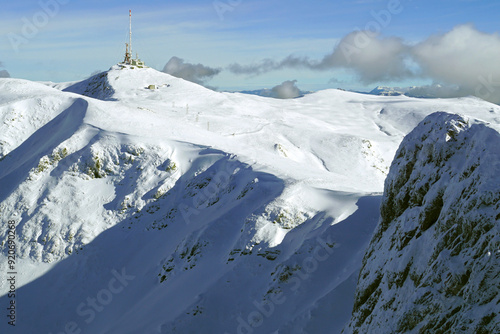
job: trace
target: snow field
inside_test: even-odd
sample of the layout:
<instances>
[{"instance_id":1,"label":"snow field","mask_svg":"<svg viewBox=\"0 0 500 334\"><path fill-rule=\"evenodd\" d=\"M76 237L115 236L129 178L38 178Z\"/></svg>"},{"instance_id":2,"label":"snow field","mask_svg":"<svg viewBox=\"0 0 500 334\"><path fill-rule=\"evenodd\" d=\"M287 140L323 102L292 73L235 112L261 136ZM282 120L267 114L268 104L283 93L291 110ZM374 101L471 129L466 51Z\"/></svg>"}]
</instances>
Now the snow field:
<instances>
[{"instance_id":1,"label":"snow field","mask_svg":"<svg viewBox=\"0 0 500 334\"><path fill-rule=\"evenodd\" d=\"M32 318L18 323L24 332L48 331L58 332L75 323L82 333L197 333L201 327L212 333L245 331L288 333L338 333L350 317L357 276L364 252L378 219L381 194L391 161L402 138L427 115L438 110L456 111L495 124L500 114L498 107L474 98L443 100L422 100L403 97L379 97L332 90L322 91L292 100L278 100L234 93L218 93L151 69L120 70L116 67L80 83L44 84L12 79L0 80L0 186L0 215L17 220L21 316ZM118 293L107 294L115 270L135 277ZM95 298L100 305L93 307L87 298ZM0 231L3 240L7 229L2 223ZM158 86L157 90L146 89L151 83ZM0 291L5 292L5 283L0 283Z\"/></svg>"}]
</instances>

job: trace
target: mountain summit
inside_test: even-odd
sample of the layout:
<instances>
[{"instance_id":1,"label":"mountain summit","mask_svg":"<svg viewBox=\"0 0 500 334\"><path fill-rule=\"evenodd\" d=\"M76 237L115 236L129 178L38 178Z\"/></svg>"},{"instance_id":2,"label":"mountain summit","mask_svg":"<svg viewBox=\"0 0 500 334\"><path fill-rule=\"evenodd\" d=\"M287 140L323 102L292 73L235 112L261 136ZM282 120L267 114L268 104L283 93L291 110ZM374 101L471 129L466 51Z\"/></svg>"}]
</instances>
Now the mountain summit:
<instances>
[{"instance_id":1,"label":"mountain summit","mask_svg":"<svg viewBox=\"0 0 500 334\"><path fill-rule=\"evenodd\" d=\"M356 292L353 316L344 333L447 333L451 332L484 333L496 333L500 331L499 296L500 226L500 133L483 123L447 113L436 113L425 118L402 142L397 152L386 181L381 207L381 218L363 261Z\"/></svg>"}]
</instances>

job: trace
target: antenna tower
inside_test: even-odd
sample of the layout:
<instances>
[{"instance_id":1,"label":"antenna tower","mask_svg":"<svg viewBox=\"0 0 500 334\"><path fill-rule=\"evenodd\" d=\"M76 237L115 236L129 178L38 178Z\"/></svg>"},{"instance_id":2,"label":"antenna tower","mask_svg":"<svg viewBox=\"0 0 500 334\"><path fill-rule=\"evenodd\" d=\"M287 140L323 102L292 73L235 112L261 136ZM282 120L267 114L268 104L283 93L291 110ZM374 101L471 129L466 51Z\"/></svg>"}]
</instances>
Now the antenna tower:
<instances>
[{"instance_id":1,"label":"antenna tower","mask_svg":"<svg viewBox=\"0 0 500 334\"><path fill-rule=\"evenodd\" d=\"M129 49L130 57L132 57L132 19L131 10L129 10Z\"/></svg>"},{"instance_id":2,"label":"antenna tower","mask_svg":"<svg viewBox=\"0 0 500 334\"><path fill-rule=\"evenodd\" d=\"M133 57L132 50L132 17L131 10L129 10L129 42L124 44L126 44L126 51L124 60L120 65L122 69L126 67L125 65L131 65L133 70L134 67L140 68L147 68L147 67L143 61L139 59L137 54L136 52L136 57L135 59L131 58Z\"/></svg>"}]
</instances>

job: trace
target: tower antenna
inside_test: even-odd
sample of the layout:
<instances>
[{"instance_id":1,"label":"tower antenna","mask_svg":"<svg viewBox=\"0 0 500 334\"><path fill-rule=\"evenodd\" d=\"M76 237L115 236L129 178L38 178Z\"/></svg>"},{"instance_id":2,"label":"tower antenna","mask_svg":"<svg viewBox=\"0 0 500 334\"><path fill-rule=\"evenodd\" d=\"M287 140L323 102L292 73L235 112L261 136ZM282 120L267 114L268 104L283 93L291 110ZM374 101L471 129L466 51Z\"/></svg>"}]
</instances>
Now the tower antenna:
<instances>
[{"instance_id":1,"label":"tower antenna","mask_svg":"<svg viewBox=\"0 0 500 334\"><path fill-rule=\"evenodd\" d=\"M147 68L147 67L143 61L139 59L137 54L136 52L136 57L134 60L132 57L132 18L131 9L129 9L129 42L124 44L126 44L125 60L119 65L123 69L128 67L126 65L130 66L131 69L138 68Z\"/></svg>"},{"instance_id":2,"label":"tower antenna","mask_svg":"<svg viewBox=\"0 0 500 334\"><path fill-rule=\"evenodd\" d=\"M130 57L132 57L132 19L131 10L129 10L129 49Z\"/></svg>"}]
</instances>

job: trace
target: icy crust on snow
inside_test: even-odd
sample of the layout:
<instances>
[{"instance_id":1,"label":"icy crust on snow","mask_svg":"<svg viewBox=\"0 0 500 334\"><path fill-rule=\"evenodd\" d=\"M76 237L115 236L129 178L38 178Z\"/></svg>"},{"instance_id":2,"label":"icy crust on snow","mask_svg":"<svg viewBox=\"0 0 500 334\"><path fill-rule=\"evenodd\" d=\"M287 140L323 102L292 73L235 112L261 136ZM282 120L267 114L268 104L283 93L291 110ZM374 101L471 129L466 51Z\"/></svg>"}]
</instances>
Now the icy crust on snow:
<instances>
[{"instance_id":1,"label":"icy crust on snow","mask_svg":"<svg viewBox=\"0 0 500 334\"><path fill-rule=\"evenodd\" d=\"M357 286L353 316L344 333L495 333L500 331L500 274L500 133L480 122L475 122L464 117L441 112L426 117L401 143L387 178L381 208L381 219L364 258Z\"/></svg>"}]
</instances>

